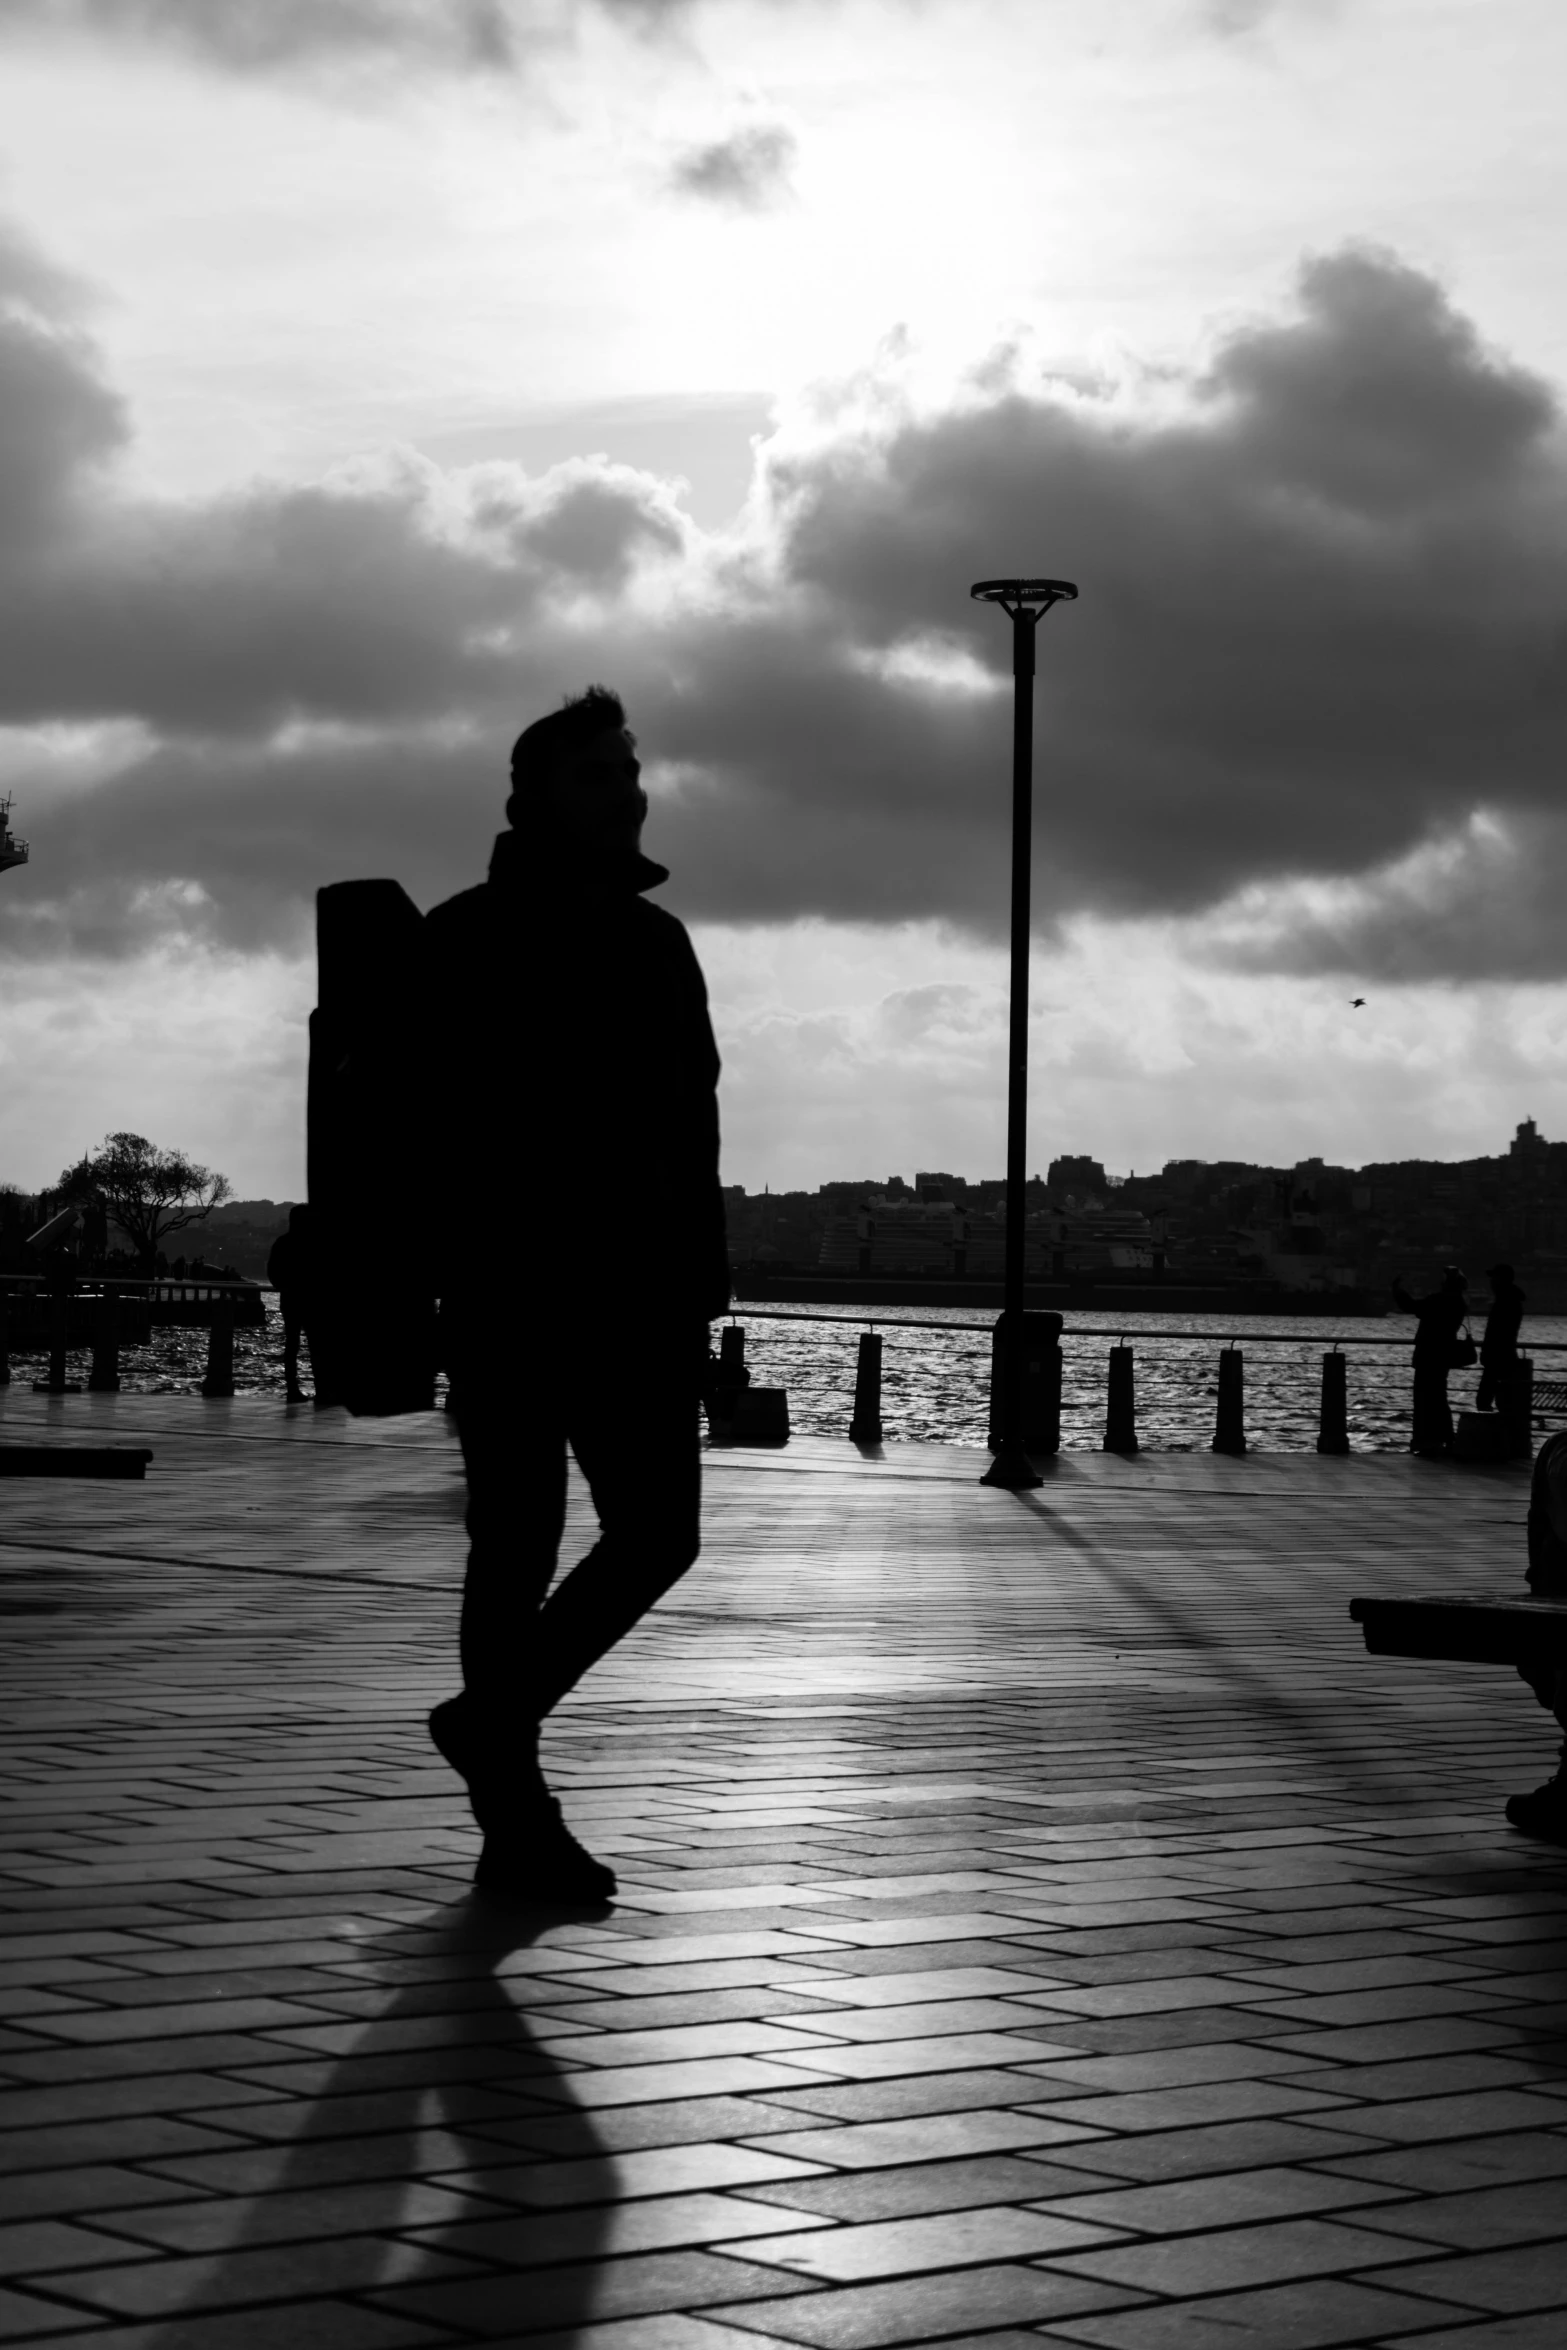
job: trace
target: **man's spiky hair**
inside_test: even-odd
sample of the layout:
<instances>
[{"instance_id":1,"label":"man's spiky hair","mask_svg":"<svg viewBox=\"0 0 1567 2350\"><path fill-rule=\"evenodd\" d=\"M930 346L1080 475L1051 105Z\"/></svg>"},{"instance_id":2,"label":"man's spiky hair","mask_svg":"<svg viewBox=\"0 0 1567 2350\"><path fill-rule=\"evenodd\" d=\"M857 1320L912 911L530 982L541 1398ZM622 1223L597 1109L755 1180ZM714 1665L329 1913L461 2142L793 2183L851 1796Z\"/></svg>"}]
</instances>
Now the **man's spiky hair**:
<instances>
[{"instance_id":1,"label":"man's spiky hair","mask_svg":"<svg viewBox=\"0 0 1567 2350\"><path fill-rule=\"evenodd\" d=\"M605 685L593 683L581 695L565 697L561 708L534 722L518 737L511 750L511 786L513 795L523 800L535 799L556 771L602 733L625 728L625 710L619 695Z\"/></svg>"}]
</instances>

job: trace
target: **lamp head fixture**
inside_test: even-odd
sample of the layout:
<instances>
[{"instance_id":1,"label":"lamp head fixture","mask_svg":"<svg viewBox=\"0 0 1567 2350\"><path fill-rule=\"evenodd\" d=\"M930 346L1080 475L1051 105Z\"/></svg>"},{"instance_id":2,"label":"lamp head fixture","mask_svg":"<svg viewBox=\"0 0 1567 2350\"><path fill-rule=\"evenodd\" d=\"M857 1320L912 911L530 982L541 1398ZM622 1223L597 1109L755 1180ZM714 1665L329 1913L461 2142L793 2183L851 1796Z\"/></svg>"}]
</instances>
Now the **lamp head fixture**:
<instances>
[{"instance_id":1,"label":"lamp head fixture","mask_svg":"<svg viewBox=\"0 0 1567 2350\"><path fill-rule=\"evenodd\" d=\"M971 598L997 604L1015 619L1025 613L1036 622L1057 602L1075 600L1079 592L1074 582L1034 577L979 581L971 587Z\"/></svg>"}]
</instances>

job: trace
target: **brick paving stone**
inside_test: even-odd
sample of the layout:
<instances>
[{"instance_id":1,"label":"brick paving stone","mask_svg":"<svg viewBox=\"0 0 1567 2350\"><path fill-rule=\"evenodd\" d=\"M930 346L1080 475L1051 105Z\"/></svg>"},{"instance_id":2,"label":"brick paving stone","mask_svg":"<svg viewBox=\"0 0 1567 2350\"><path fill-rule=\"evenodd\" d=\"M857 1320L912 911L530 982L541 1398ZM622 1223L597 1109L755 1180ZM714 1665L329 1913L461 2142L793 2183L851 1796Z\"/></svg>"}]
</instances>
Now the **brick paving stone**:
<instances>
[{"instance_id":1,"label":"brick paving stone","mask_svg":"<svg viewBox=\"0 0 1567 2350\"><path fill-rule=\"evenodd\" d=\"M960 2210L971 2206L1036 2202L1051 2194L1081 2195L1084 2181L1078 2176L1017 2155L991 2154L944 2160L932 2160L851 2171L846 2175L819 2174L799 2181L748 2184L747 2196L796 2211L856 2222ZM1332 2182L1347 2201L1364 2183Z\"/></svg>"},{"instance_id":2,"label":"brick paving stone","mask_svg":"<svg viewBox=\"0 0 1567 2350\"><path fill-rule=\"evenodd\" d=\"M520 2328L551 2330L572 2323L646 2312L700 2310L795 2294L799 2278L705 2251L683 2250L623 2254L613 2259L399 2288L376 2295L376 2306L484 2335Z\"/></svg>"},{"instance_id":3,"label":"brick paving stone","mask_svg":"<svg viewBox=\"0 0 1567 2350\"><path fill-rule=\"evenodd\" d=\"M1367 2144L1363 2135L1351 2136L1323 2124L1305 2125L1272 2117L1121 2137L1102 2132L1085 2142L1050 2146L1050 2159L1058 2166L1149 2181L1196 2176L1218 2176L1247 2169L1361 2153Z\"/></svg>"},{"instance_id":4,"label":"brick paving stone","mask_svg":"<svg viewBox=\"0 0 1567 2350\"><path fill-rule=\"evenodd\" d=\"M1401 2199L1401 2187L1318 2171L1280 2167L1190 2177L1134 2187L1100 2186L1087 2191L1080 2178L1067 2187L1055 2184L1043 2199L1044 2207L1061 2214L1153 2236L1187 2233L1334 2210L1369 2208ZM1400 2214L1377 2210L1371 2223L1377 2229L1397 2224ZM1071 2175L1056 2165L1058 2181Z\"/></svg>"},{"instance_id":5,"label":"brick paving stone","mask_svg":"<svg viewBox=\"0 0 1567 2350\"><path fill-rule=\"evenodd\" d=\"M801 2227L800 2215L728 2194L690 2192L636 2197L605 2196L593 2206L541 2213L514 2212L502 2217L474 2217L447 2224L435 2240L428 2229L419 2231L418 2241L438 2240L443 2249L513 2268L535 2268L580 2258L613 2259L621 2254L686 2247L720 2246L739 2250L746 2259L756 2257L753 2239L792 2237Z\"/></svg>"},{"instance_id":6,"label":"brick paving stone","mask_svg":"<svg viewBox=\"0 0 1567 2350\"><path fill-rule=\"evenodd\" d=\"M1461 2249L1486 2249L1551 2239L1562 2234L1564 2199L1559 2172L1545 2178L1441 2196L1423 2196L1410 2206L1379 2213L1377 2223L1384 2233L1404 2234L1416 2240Z\"/></svg>"},{"instance_id":7,"label":"brick paving stone","mask_svg":"<svg viewBox=\"0 0 1567 2350\"><path fill-rule=\"evenodd\" d=\"M1238 2079L1190 2082L1166 2088L1128 2091L1115 2095L1051 2101L1041 2109L1057 2119L1105 2128L1154 2131L1252 2117L1319 2113L1336 2121L1347 2111L1359 2112L1348 2100L1304 2087L1288 2070L1280 2080Z\"/></svg>"},{"instance_id":8,"label":"brick paving stone","mask_svg":"<svg viewBox=\"0 0 1567 2350\"><path fill-rule=\"evenodd\" d=\"M1019 2258L1040 2258L1106 2239L1106 2231L1045 2212L1020 2210L1006 2205L960 2209L895 2220L818 2226L749 2243L745 2255L752 2260L788 2268L801 2275L840 2283Z\"/></svg>"},{"instance_id":9,"label":"brick paving stone","mask_svg":"<svg viewBox=\"0 0 1567 2350\"><path fill-rule=\"evenodd\" d=\"M1058 2264L1073 2271L1142 2290L1175 2296L1200 2296L1315 2275L1368 2269L1387 2260L1390 2237L1374 2232L1378 2215L1374 2212L1364 2228L1329 2219L1302 2217L1255 2225L1224 2226L1205 2232L1167 2237L1158 2241L1071 2255ZM1397 2257L1415 2257L1410 2247L1401 2244Z\"/></svg>"},{"instance_id":10,"label":"brick paving stone","mask_svg":"<svg viewBox=\"0 0 1567 2350\"><path fill-rule=\"evenodd\" d=\"M701 2141L560 2162L534 2162L525 2166L440 2173L441 2184L503 2202L547 2209L648 2196L677 2196L704 2189L744 2188L751 2193L764 2192L775 2183L813 2180L827 2175L823 2166L728 2142Z\"/></svg>"},{"instance_id":11,"label":"brick paving stone","mask_svg":"<svg viewBox=\"0 0 1567 2350\"><path fill-rule=\"evenodd\" d=\"M322 2241L272 2246L246 2244L226 2248L221 2256L148 2258L118 2265L40 2274L30 2281L82 2305L83 2312L141 2318L275 2302L345 2291L362 2291L409 2274L456 2277L472 2271L472 2264L416 2246L373 2236L344 2236Z\"/></svg>"},{"instance_id":12,"label":"brick paving stone","mask_svg":"<svg viewBox=\"0 0 1567 2350\"><path fill-rule=\"evenodd\" d=\"M191 2316L140 2324L96 2323L91 2330L49 2335L51 2350L192 2350L279 2350L280 2314L275 2305L235 2312L202 2311ZM424 2346L451 2343L450 2331L334 2299L291 2302L286 2309L286 2350L424 2350ZM83 2313L71 2313L69 2324L79 2328Z\"/></svg>"},{"instance_id":13,"label":"brick paving stone","mask_svg":"<svg viewBox=\"0 0 1567 2350\"><path fill-rule=\"evenodd\" d=\"M1410 2290L1479 2309L1505 2314L1567 2305L1567 2242L1559 2233L1554 2241L1528 2244L1507 2243L1504 2248L1435 2261L1422 2261L1394 2281ZM1385 2272L1366 2270L1369 2283L1389 2281Z\"/></svg>"},{"instance_id":14,"label":"brick paving stone","mask_svg":"<svg viewBox=\"0 0 1567 2350\"><path fill-rule=\"evenodd\" d=\"M1326 2173L1393 2185L1436 2196L1507 2181L1567 2175L1567 2135L1520 2132L1512 2134L1332 2159L1320 2166Z\"/></svg>"},{"instance_id":15,"label":"brick paving stone","mask_svg":"<svg viewBox=\"0 0 1567 2350\"><path fill-rule=\"evenodd\" d=\"M1530 2130L1560 2125L1563 2119L1562 2107L1554 2099L1524 2091L1502 2090L1469 2094L1431 2095L1401 2103L1379 2103L1361 2108L1341 2104L1334 2113L1334 2124L1344 2131L1364 2131L1370 2137L1416 2143L1447 2137L1476 2136L1506 2129Z\"/></svg>"},{"instance_id":16,"label":"brick paving stone","mask_svg":"<svg viewBox=\"0 0 1567 2350\"><path fill-rule=\"evenodd\" d=\"M970 2109L996 2109L1038 2101L1041 2084L1025 2071L1002 2072L986 2067L957 2066L950 2071L913 2072L882 2081L856 2082L768 2091L768 2102L782 2115L814 2115L847 2122L885 2120L916 2114L935 2114ZM1053 2133L1063 2139L1090 2134L1082 2126L1060 2119Z\"/></svg>"},{"instance_id":17,"label":"brick paving stone","mask_svg":"<svg viewBox=\"0 0 1567 2350\"><path fill-rule=\"evenodd\" d=\"M466 2221L502 2208L485 2200L481 2189L460 2193L419 2176L404 2176L389 2195L385 2181L357 2179L339 2183L316 2182L254 2197L206 2197L198 2202L102 2211L97 2224L118 2238L118 2257L124 2257L128 2244L183 2253L218 2251L242 2240L249 2244L281 2243L386 2229L390 2222L400 2231Z\"/></svg>"},{"instance_id":18,"label":"brick paving stone","mask_svg":"<svg viewBox=\"0 0 1567 2350\"><path fill-rule=\"evenodd\" d=\"M1003 2265L843 2288L745 2306L718 2306L710 2313L729 2323L819 2350L880 2350L880 2346L939 2338L966 2328L1000 2328L1037 2325L1087 2311L1123 2305L1133 2297L1111 2287L1028 2268Z\"/></svg>"},{"instance_id":19,"label":"brick paving stone","mask_svg":"<svg viewBox=\"0 0 1567 2350\"><path fill-rule=\"evenodd\" d=\"M516 2350L516 2345L525 2343L528 2350L745 2350L753 2338L704 2317L673 2311L574 2326L567 2332L524 2333L491 2338L491 2350ZM1038 2337L1028 2337L1026 2350L1039 2350Z\"/></svg>"},{"instance_id":20,"label":"brick paving stone","mask_svg":"<svg viewBox=\"0 0 1567 2350\"><path fill-rule=\"evenodd\" d=\"M53 2339L75 2334L79 2340L85 2312L19 2289L0 2284L0 2340Z\"/></svg>"},{"instance_id":21,"label":"brick paving stone","mask_svg":"<svg viewBox=\"0 0 1567 2350\"><path fill-rule=\"evenodd\" d=\"M39 2218L0 2225L0 2277L11 2278L123 2260L128 2248L123 2240L91 2228L52 2218Z\"/></svg>"},{"instance_id":22,"label":"brick paving stone","mask_svg":"<svg viewBox=\"0 0 1567 2350\"><path fill-rule=\"evenodd\" d=\"M1567 2167L1567 1858L1507 1834L1501 1799L1549 1768L1549 1724L1509 1676L1367 1658L1344 1614L1349 1592L1521 1580L1522 1469L1451 1475L1402 1459L1062 1455L1037 1496L984 1492L975 1455L911 1444L874 1463L825 1440L710 1456L703 1561L550 1725L547 1759L578 1829L616 1861L622 1897L592 1919L501 1912L467 1897L476 1835L421 1723L451 1684L463 1499L449 1423L285 1414L261 1399L36 1397L0 1391L0 1429L98 1431L155 1445L145 1486L17 1485L0 1538L0 1590L55 1609L9 1617L0 1897L0 2333L158 2350L379 2350L478 2338L582 2350L737 2350L761 2336L834 2350L918 2342L1258 2348L1516 2336L1516 2350L1567 2334L1553 2191Z\"/></svg>"},{"instance_id":23,"label":"brick paving stone","mask_svg":"<svg viewBox=\"0 0 1567 2350\"><path fill-rule=\"evenodd\" d=\"M717 2096L596 2110L590 2118L584 2111L552 2112L485 2126L485 2135L497 2144L549 2156L581 2154L591 2150L618 2151L683 2145L710 2140L765 2139L792 2126L796 2117L783 2107L753 2099Z\"/></svg>"},{"instance_id":24,"label":"brick paving stone","mask_svg":"<svg viewBox=\"0 0 1567 2350\"><path fill-rule=\"evenodd\" d=\"M1048 2148L1104 2137L1033 2113L1006 2108L984 2108L910 2115L832 2126L829 2122L750 2141L768 2150L833 2167L852 2170L1007 2149Z\"/></svg>"},{"instance_id":25,"label":"brick paving stone","mask_svg":"<svg viewBox=\"0 0 1567 2350\"><path fill-rule=\"evenodd\" d=\"M1549 2311L1542 2314L1499 2319L1489 2318L1476 2323L1444 2327L1437 2335L1430 2332L1390 2334L1381 2337L1373 2350L1412 2350L1412 2346L1423 2341L1427 2350L1561 2350L1561 2321L1558 2311Z\"/></svg>"},{"instance_id":26,"label":"brick paving stone","mask_svg":"<svg viewBox=\"0 0 1567 2350\"><path fill-rule=\"evenodd\" d=\"M1106 2318L1089 2318L1069 2323L1068 2338L1108 2350L1328 2350L1414 2334L1430 2344L1430 2350L1446 2350L1453 2337L1429 2330L1456 2322L1460 2314L1453 2306L1349 2281L1325 2278L1226 2295L1215 2299L1160 2304Z\"/></svg>"}]
</instances>

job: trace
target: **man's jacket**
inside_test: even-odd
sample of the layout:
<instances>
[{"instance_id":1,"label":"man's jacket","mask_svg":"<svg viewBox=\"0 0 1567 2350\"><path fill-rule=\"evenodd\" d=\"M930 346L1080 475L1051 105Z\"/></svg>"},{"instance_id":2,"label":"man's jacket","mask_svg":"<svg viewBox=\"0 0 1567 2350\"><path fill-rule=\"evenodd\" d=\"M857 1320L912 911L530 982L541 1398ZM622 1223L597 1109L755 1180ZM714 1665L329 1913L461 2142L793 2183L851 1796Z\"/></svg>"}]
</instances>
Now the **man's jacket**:
<instances>
[{"instance_id":1,"label":"man's jacket","mask_svg":"<svg viewBox=\"0 0 1567 2350\"><path fill-rule=\"evenodd\" d=\"M730 1283L718 1162L717 1057L701 970L683 924L643 894L668 878L666 869L639 855L590 872L511 831L497 838L486 881L433 908L423 926L435 1089L432 1139L443 1176L437 1273L451 1343L493 1345L499 1317L518 1309L582 1312L599 1306L707 1321L727 1309Z\"/></svg>"}]
</instances>

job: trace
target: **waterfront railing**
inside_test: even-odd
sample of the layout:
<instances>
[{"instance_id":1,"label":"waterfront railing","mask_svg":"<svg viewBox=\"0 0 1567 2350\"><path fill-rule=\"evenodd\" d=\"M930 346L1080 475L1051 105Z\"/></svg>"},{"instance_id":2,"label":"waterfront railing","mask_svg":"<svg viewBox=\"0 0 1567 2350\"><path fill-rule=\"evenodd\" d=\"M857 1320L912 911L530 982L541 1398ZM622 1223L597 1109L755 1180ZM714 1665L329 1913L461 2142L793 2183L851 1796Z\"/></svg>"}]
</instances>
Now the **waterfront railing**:
<instances>
[{"instance_id":1,"label":"waterfront railing","mask_svg":"<svg viewBox=\"0 0 1567 2350\"><path fill-rule=\"evenodd\" d=\"M1246 1449L1246 1349L1264 1349L1273 1359L1249 1401L1264 1423L1265 1441L1332 1452L1350 1450L1347 1356L1388 1371L1369 1409L1364 1381L1358 1390L1354 1434L1380 1450L1398 1439L1412 1329L1311 1329L1292 1317L1289 1328L1149 1328L1138 1320L1064 1323L1059 1313L1030 1314L1032 1434L1040 1451L1057 1450L1065 1422L1074 1445L1096 1441L1100 1408L1109 1450L1135 1450L1139 1399L1158 1443L1190 1447L1211 1441L1219 1452ZM781 1339L798 1324L806 1353L787 1348L785 1375L814 1433L841 1432L863 1445L882 1440L884 1378L900 1434L971 1443L984 1440L987 1355L995 1349L995 1318L932 1317L897 1309L771 1307L746 1303L729 1314L721 1356L731 1386L745 1361L745 1326L754 1322ZM74 1273L51 1268L38 1273L0 1273L0 1385L9 1380L9 1356L43 1361L35 1389L54 1394L117 1389L123 1353L148 1346L157 1325L208 1332L203 1394L231 1396L239 1383L270 1387L257 1362L253 1339L265 1340L271 1284L238 1277ZM1520 1454L1534 1429L1567 1414L1567 1338L1530 1338L1502 1414L1462 1413L1469 1441L1501 1447L1501 1418L1509 1420L1508 1450ZM741 1413L733 1427L787 1429L782 1394L771 1414ZM254 1333L236 1382L235 1334ZM69 1376L85 1352L92 1366L86 1380ZM1298 1360L1321 1346L1319 1364ZM196 1374L187 1349L183 1376Z\"/></svg>"}]
</instances>

